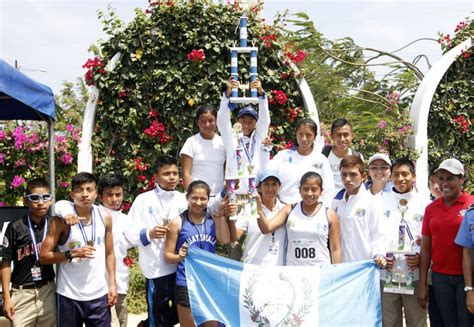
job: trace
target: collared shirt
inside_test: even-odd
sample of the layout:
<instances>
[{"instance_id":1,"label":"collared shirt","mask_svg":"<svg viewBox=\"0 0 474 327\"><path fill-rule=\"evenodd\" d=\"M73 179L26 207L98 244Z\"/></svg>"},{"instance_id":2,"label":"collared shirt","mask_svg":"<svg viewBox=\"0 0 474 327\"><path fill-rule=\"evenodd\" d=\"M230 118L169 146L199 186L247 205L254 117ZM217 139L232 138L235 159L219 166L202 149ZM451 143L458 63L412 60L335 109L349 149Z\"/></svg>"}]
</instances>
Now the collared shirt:
<instances>
[{"instance_id":1,"label":"collared shirt","mask_svg":"<svg viewBox=\"0 0 474 327\"><path fill-rule=\"evenodd\" d=\"M462 248L454 242L457 233L462 222L463 216L469 206L474 203L474 196L464 193L453 202L451 206L447 207L442 197L434 201L426 208L423 221L422 234L431 237L431 249L432 271L439 273L450 275L462 275Z\"/></svg>"},{"instance_id":2,"label":"collared shirt","mask_svg":"<svg viewBox=\"0 0 474 327\"><path fill-rule=\"evenodd\" d=\"M472 207L465 213L462 223L455 240L455 243L463 247L470 248L474 248L474 206L470 206Z\"/></svg>"},{"instance_id":3,"label":"collared shirt","mask_svg":"<svg viewBox=\"0 0 474 327\"><path fill-rule=\"evenodd\" d=\"M139 248L139 263L144 275L148 279L152 279L168 275L174 273L177 265L165 263L164 256L165 238L155 239L151 240L148 235L148 229L155 227L157 225L162 225L164 217L170 219L174 218L187 209L187 203L185 195L178 191L165 191L158 186L155 189L138 195L133 203L128 215L129 219L132 223L132 227L124 233L128 240Z\"/></svg>"},{"instance_id":4,"label":"collared shirt","mask_svg":"<svg viewBox=\"0 0 474 327\"><path fill-rule=\"evenodd\" d=\"M351 262L367 260L371 260L374 256L379 254L384 255L385 243L385 235L382 223L382 204L379 197L374 198L372 194L362 184L356 195L350 195L346 200L346 189L340 190L333 200L332 208L335 210L340 222L340 230L342 262Z\"/></svg>"}]
</instances>

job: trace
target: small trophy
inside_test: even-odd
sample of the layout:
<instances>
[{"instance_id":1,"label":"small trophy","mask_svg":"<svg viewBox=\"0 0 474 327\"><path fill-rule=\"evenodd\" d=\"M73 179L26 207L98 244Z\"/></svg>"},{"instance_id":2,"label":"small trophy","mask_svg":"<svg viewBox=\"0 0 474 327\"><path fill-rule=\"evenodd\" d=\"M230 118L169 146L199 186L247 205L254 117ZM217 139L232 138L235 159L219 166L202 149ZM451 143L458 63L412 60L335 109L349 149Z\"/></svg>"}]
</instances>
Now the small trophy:
<instances>
[{"instance_id":1,"label":"small trophy","mask_svg":"<svg viewBox=\"0 0 474 327\"><path fill-rule=\"evenodd\" d=\"M398 209L401 215L401 219L398 231L398 240L397 249L387 253L387 258L393 258L393 267L391 271L387 271L385 282L384 291L383 292L414 295L414 289L413 280L414 278L414 270L410 269L407 262L407 256L416 255L416 252L412 250L413 243L408 250L405 241L406 234L409 233L409 227L405 220L405 214L408 209L408 201L405 199L400 199Z\"/></svg>"}]
</instances>

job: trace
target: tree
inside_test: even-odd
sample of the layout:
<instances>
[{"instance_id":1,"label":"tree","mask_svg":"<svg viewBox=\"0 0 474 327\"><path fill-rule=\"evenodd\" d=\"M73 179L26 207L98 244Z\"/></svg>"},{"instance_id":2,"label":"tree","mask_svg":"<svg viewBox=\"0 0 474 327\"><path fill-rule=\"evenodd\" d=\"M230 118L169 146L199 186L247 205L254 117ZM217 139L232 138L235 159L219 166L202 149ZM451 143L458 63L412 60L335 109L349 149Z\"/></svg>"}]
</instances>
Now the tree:
<instances>
[{"instance_id":1,"label":"tree","mask_svg":"<svg viewBox=\"0 0 474 327\"><path fill-rule=\"evenodd\" d=\"M88 89L83 78L77 78L76 83L65 81L63 83L63 87L55 97L56 107L56 111L58 118L55 128L58 130L65 130L67 124L72 124L76 126L82 126L83 115L85 110L88 98Z\"/></svg>"},{"instance_id":2,"label":"tree","mask_svg":"<svg viewBox=\"0 0 474 327\"><path fill-rule=\"evenodd\" d=\"M242 10L232 5L215 4L210 1L193 3L168 1L151 3L151 7L145 12L137 10L135 19L125 27L113 12L100 14L108 40L99 45L101 56L88 60L87 65L86 83L96 85L100 91L97 119L97 130L93 140L97 173L114 171L123 173L127 178L126 192L129 200L141 192L154 187L152 176L155 157L163 154L176 155L187 138L197 132L193 126L195 108L199 105L209 103L218 104L222 90L230 74L229 59L229 47L238 41L237 27ZM271 25L266 24L256 15L260 8L256 7L248 14L250 42L259 47L259 76L269 96L275 142L279 148L293 145L287 135L294 135L294 120L303 116L302 103L290 64L304 60L304 54L294 52L290 46L282 43L283 25L277 20ZM247 57L239 59L240 77L249 80L249 63ZM116 68L110 72L105 69L107 64L118 51L121 56Z\"/></svg>"}]
</instances>

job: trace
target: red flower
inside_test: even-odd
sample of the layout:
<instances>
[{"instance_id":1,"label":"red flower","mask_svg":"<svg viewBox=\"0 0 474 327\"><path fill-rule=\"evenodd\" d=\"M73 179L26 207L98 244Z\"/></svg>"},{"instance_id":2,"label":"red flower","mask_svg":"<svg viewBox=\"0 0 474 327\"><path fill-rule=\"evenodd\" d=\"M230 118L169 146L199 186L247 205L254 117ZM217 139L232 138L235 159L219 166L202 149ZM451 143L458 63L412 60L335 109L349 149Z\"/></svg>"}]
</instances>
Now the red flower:
<instances>
[{"instance_id":1,"label":"red flower","mask_svg":"<svg viewBox=\"0 0 474 327\"><path fill-rule=\"evenodd\" d=\"M129 256L125 256L127 257L124 257L123 261L126 266L130 268L132 268L134 264L134 260L133 257Z\"/></svg>"},{"instance_id":2,"label":"red flower","mask_svg":"<svg viewBox=\"0 0 474 327\"><path fill-rule=\"evenodd\" d=\"M144 160L140 157L137 157L134 161L135 169L141 172L146 171L148 168L148 164L142 161Z\"/></svg>"},{"instance_id":3,"label":"red flower","mask_svg":"<svg viewBox=\"0 0 474 327\"><path fill-rule=\"evenodd\" d=\"M137 178L137 179L139 182L143 182L147 180L147 177L144 175L139 175Z\"/></svg>"},{"instance_id":4,"label":"red flower","mask_svg":"<svg viewBox=\"0 0 474 327\"><path fill-rule=\"evenodd\" d=\"M305 57L307 56L307 52L301 50L297 50L297 51L298 52L294 53L287 52L286 55L290 60L296 64L298 64L304 61Z\"/></svg>"},{"instance_id":5,"label":"red flower","mask_svg":"<svg viewBox=\"0 0 474 327\"><path fill-rule=\"evenodd\" d=\"M129 202L125 202L125 200L122 204L121 210L124 211L128 211L131 207L131 203Z\"/></svg>"},{"instance_id":6,"label":"red flower","mask_svg":"<svg viewBox=\"0 0 474 327\"><path fill-rule=\"evenodd\" d=\"M119 98L125 98L129 95L128 94L126 90L123 90L119 92L118 95Z\"/></svg>"},{"instance_id":7,"label":"red flower","mask_svg":"<svg viewBox=\"0 0 474 327\"><path fill-rule=\"evenodd\" d=\"M193 62L201 62L205 60L205 54L203 50L199 49L194 49L189 53L187 55L188 60L189 60Z\"/></svg>"},{"instance_id":8,"label":"red flower","mask_svg":"<svg viewBox=\"0 0 474 327\"><path fill-rule=\"evenodd\" d=\"M271 47L272 43L272 41L276 41L276 36L275 34L272 34L268 35L263 35L261 38L261 39L264 43L267 48Z\"/></svg>"},{"instance_id":9,"label":"red flower","mask_svg":"<svg viewBox=\"0 0 474 327\"><path fill-rule=\"evenodd\" d=\"M280 105L284 105L287 101L287 96L283 91L279 90L271 90L271 96L269 100L270 105L271 104L275 104L276 103Z\"/></svg>"},{"instance_id":10,"label":"red flower","mask_svg":"<svg viewBox=\"0 0 474 327\"><path fill-rule=\"evenodd\" d=\"M154 108L152 107L150 107L149 116L154 118L158 116L158 112L154 111Z\"/></svg>"}]
</instances>

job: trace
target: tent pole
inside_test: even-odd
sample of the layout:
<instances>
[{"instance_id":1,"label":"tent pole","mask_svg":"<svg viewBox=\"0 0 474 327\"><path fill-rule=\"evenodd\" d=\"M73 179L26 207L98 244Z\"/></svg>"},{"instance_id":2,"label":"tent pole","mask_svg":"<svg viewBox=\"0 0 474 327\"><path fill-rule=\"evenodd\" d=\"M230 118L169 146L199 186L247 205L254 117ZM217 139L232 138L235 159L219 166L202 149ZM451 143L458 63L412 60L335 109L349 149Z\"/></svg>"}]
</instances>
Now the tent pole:
<instances>
[{"instance_id":1,"label":"tent pole","mask_svg":"<svg viewBox=\"0 0 474 327\"><path fill-rule=\"evenodd\" d=\"M54 136L54 122L55 121L50 118L48 118L48 129L49 147L48 151L49 157L49 173L50 191L53 197L52 199L51 210L50 208L51 215L54 215L55 209L55 172L54 149L54 145L55 141Z\"/></svg>"}]
</instances>

